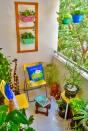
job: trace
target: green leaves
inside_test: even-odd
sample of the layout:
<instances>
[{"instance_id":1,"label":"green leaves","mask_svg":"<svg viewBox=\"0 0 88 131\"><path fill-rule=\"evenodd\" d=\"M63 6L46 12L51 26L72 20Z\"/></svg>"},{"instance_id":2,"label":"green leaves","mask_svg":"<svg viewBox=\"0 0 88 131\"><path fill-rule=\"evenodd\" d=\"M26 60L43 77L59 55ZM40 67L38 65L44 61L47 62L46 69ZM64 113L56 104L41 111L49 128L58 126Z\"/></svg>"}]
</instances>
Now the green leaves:
<instances>
[{"instance_id":1,"label":"green leaves","mask_svg":"<svg viewBox=\"0 0 88 131\"><path fill-rule=\"evenodd\" d=\"M21 34L21 38L24 39L35 38L33 34L30 32L23 32L25 33Z\"/></svg>"},{"instance_id":2,"label":"green leaves","mask_svg":"<svg viewBox=\"0 0 88 131\"><path fill-rule=\"evenodd\" d=\"M11 70L10 62L0 51L0 83L1 81L1 80L5 80L5 82L10 82L11 78L11 74L10 76Z\"/></svg>"},{"instance_id":3,"label":"green leaves","mask_svg":"<svg viewBox=\"0 0 88 131\"><path fill-rule=\"evenodd\" d=\"M4 130L2 131L9 131L7 130L12 131L19 131L17 130L26 131L36 131L32 128L28 126L32 124L34 119L33 116L30 116L28 119L27 117L24 109L18 110L13 110L12 112L8 113L8 107L4 105L2 106L0 106L0 131Z\"/></svg>"},{"instance_id":4,"label":"green leaves","mask_svg":"<svg viewBox=\"0 0 88 131\"><path fill-rule=\"evenodd\" d=\"M76 57L76 61L79 61L77 62L81 64L79 65L86 67L84 68L88 69L88 65L86 61L84 63L84 59L87 59L88 57L85 56L88 56L88 52L87 50L86 55L83 55L83 50L82 46L85 40L88 46L88 0L84 1L86 0L61 0L60 3L60 7L58 11L58 22L59 26L58 31L58 51L59 51L72 60L75 61L75 57ZM72 13L81 14L79 13L84 14L83 19L83 21L79 24L75 24L71 21L70 25L64 25L62 21L64 17L68 14L71 15ZM74 50L76 50L75 54L74 51Z\"/></svg>"}]
</instances>

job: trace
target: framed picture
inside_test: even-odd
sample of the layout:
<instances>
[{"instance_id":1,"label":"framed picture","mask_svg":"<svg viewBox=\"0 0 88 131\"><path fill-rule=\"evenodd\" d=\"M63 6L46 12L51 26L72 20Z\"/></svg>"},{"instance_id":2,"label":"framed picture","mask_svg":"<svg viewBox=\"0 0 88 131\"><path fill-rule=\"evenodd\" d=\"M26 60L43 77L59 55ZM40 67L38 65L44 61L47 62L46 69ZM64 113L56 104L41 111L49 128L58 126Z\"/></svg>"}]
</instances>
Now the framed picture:
<instances>
[{"instance_id":1,"label":"framed picture","mask_svg":"<svg viewBox=\"0 0 88 131\"><path fill-rule=\"evenodd\" d=\"M16 26L17 42L17 51L18 53L29 52L37 51L38 49L38 3L32 2L15 2L15 6L16 22Z\"/></svg>"}]
</instances>

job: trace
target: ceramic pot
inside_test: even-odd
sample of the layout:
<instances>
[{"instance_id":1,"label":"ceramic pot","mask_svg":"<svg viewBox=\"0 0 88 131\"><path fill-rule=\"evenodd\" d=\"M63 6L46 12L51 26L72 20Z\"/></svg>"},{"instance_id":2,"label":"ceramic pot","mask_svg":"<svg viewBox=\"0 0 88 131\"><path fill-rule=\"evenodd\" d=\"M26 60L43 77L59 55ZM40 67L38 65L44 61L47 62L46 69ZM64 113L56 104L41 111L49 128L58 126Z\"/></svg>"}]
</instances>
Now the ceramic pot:
<instances>
[{"instance_id":1,"label":"ceramic pot","mask_svg":"<svg viewBox=\"0 0 88 131\"><path fill-rule=\"evenodd\" d=\"M78 86L72 85L68 83L67 82L64 86L65 92L65 96L68 98L73 97L71 98L75 97L78 92L79 89Z\"/></svg>"},{"instance_id":2,"label":"ceramic pot","mask_svg":"<svg viewBox=\"0 0 88 131\"><path fill-rule=\"evenodd\" d=\"M35 38L31 38L29 39L21 39L21 42L24 44L34 44L35 40Z\"/></svg>"},{"instance_id":3,"label":"ceramic pot","mask_svg":"<svg viewBox=\"0 0 88 131\"><path fill-rule=\"evenodd\" d=\"M71 23L71 19L69 18L64 18L62 22L63 24L67 25Z\"/></svg>"},{"instance_id":4,"label":"ceramic pot","mask_svg":"<svg viewBox=\"0 0 88 131\"><path fill-rule=\"evenodd\" d=\"M83 15L79 15L73 14L75 15L72 15L73 22L76 23L80 23L83 19Z\"/></svg>"},{"instance_id":5,"label":"ceramic pot","mask_svg":"<svg viewBox=\"0 0 88 131\"><path fill-rule=\"evenodd\" d=\"M31 15L30 16L26 16L20 15L20 20L24 22L33 22L35 18L35 16Z\"/></svg>"}]
</instances>

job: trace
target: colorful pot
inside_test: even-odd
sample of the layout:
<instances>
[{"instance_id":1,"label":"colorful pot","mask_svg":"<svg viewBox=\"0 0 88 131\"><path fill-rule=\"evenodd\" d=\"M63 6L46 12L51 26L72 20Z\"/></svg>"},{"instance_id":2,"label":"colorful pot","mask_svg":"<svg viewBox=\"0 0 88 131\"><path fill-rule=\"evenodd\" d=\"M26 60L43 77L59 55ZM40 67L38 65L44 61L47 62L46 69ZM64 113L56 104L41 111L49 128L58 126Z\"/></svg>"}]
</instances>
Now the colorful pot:
<instances>
[{"instance_id":1,"label":"colorful pot","mask_svg":"<svg viewBox=\"0 0 88 131\"><path fill-rule=\"evenodd\" d=\"M79 15L73 14L75 15L72 15L73 22L76 23L80 23L83 19L83 15Z\"/></svg>"},{"instance_id":2,"label":"colorful pot","mask_svg":"<svg viewBox=\"0 0 88 131\"><path fill-rule=\"evenodd\" d=\"M35 16L31 15L30 16L26 16L20 15L20 20L24 22L33 22L35 18Z\"/></svg>"},{"instance_id":3,"label":"colorful pot","mask_svg":"<svg viewBox=\"0 0 88 131\"><path fill-rule=\"evenodd\" d=\"M62 22L64 22L62 23L67 25L70 24L71 20L70 18L64 18Z\"/></svg>"},{"instance_id":4,"label":"colorful pot","mask_svg":"<svg viewBox=\"0 0 88 131\"><path fill-rule=\"evenodd\" d=\"M21 42L24 44L33 44L35 42L35 38L31 38L29 39L21 39Z\"/></svg>"}]
</instances>

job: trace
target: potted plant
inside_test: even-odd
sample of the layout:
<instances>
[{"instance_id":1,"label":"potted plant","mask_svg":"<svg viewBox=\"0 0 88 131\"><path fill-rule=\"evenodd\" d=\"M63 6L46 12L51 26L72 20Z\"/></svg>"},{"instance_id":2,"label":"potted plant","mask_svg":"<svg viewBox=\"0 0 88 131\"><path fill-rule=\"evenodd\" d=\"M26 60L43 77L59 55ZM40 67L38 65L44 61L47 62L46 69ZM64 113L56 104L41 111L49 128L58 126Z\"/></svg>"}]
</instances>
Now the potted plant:
<instances>
[{"instance_id":1,"label":"potted plant","mask_svg":"<svg viewBox=\"0 0 88 131\"><path fill-rule=\"evenodd\" d=\"M71 67L67 65L68 66L66 66L69 72L69 74L67 77L66 75L64 88L65 90L65 96L69 98L71 97L75 97L79 90L80 78L80 73L77 72L75 65L72 67Z\"/></svg>"},{"instance_id":2,"label":"potted plant","mask_svg":"<svg viewBox=\"0 0 88 131\"><path fill-rule=\"evenodd\" d=\"M35 12L32 10L26 10L22 12L20 12L20 20L24 22L33 22L35 18Z\"/></svg>"},{"instance_id":3,"label":"potted plant","mask_svg":"<svg viewBox=\"0 0 88 131\"><path fill-rule=\"evenodd\" d=\"M0 106L0 131L36 131L31 127L30 126L33 122L34 119L33 116L27 117L24 109L18 110L13 110L12 112L8 112L8 106L4 105Z\"/></svg>"},{"instance_id":4,"label":"potted plant","mask_svg":"<svg viewBox=\"0 0 88 131\"><path fill-rule=\"evenodd\" d=\"M34 35L30 32L25 32L21 34L21 42L24 44L33 44L35 40L35 39Z\"/></svg>"},{"instance_id":5,"label":"potted plant","mask_svg":"<svg viewBox=\"0 0 88 131\"><path fill-rule=\"evenodd\" d=\"M75 10L72 14L72 18L74 23L80 23L83 19L83 12L79 10Z\"/></svg>"},{"instance_id":6,"label":"potted plant","mask_svg":"<svg viewBox=\"0 0 88 131\"><path fill-rule=\"evenodd\" d=\"M58 113L60 117L65 118L66 106L66 104L64 100L62 99L56 101L58 106ZM67 116L66 119L68 119L72 118L72 112L70 106L68 106Z\"/></svg>"},{"instance_id":7,"label":"potted plant","mask_svg":"<svg viewBox=\"0 0 88 131\"><path fill-rule=\"evenodd\" d=\"M79 121L78 125L82 125L82 131L88 131L88 111L87 111L84 109L81 110L77 113L79 114L75 116L74 115L73 120L79 120Z\"/></svg>"},{"instance_id":8,"label":"potted plant","mask_svg":"<svg viewBox=\"0 0 88 131\"><path fill-rule=\"evenodd\" d=\"M10 61L6 58L8 57L4 56L4 54L0 52L0 84L3 79L5 82L10 83L11 79L11 66ZM0 93L0 104L3 104L4 100L4 98L1 92Z\"/></svg>"},{"instance_id":9,"label":"potted plant","mask_svg":"<svg viewBox=\"0 0 88 131\"><path fill-rule=\"evenodd\" d=\"M62 23L66 25L69 25L71 22L71 15L69 14L65 14L62 19Z\"/></svg>"},{"instance_id":10,"label":"potted plant","mask_svg":"<svg viewBox=\"0 0 88 131\"><path fill-rule=\"evenodd\" d=\"M47 83L50 88L50 92L51 96L58 97L56 99L60 97L60 90L59 77L59 73L58 69L55 64L47 64L44 69L45 77L45 79Z\"/></svg>"}]
</instances>

